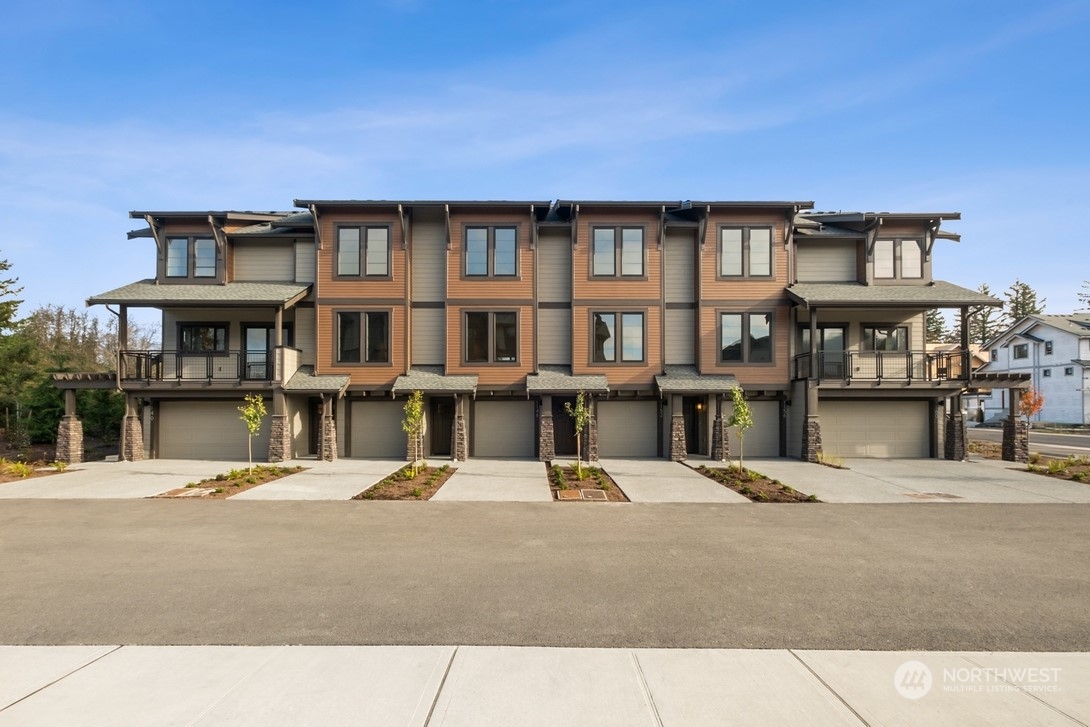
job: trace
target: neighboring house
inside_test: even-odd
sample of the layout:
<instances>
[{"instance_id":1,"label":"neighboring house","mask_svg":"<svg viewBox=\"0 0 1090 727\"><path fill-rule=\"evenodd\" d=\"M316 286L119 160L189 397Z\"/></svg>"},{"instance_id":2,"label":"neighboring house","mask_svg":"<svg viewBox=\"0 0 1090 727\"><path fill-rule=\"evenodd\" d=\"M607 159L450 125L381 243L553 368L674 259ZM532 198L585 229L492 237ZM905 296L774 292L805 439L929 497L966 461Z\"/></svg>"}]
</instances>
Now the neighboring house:
<instances>
[{"instance_id":1,"label":"neighboring house","mask_svg":"<svg viewBox=\"0 0 1090 727\"><path fill-rule=\"evenodd\" d=\"M963 452L946 419L960 412L959 396L973 383L966 351L928 352L924 344L924 311L937 307L961 310L1000 305L994 298L932 278L932 257L956 213L817 213L809 202L436 201L296 200L297 212L132 212L148 226L129 235L152 240L158 252L155 277L90 297L88 304L117 305L123 333L129 307L161 309L164 347L155 351L120 351L117 376L69 375L56 377L60 388L119 386L128 395L122 457L245 458L246 440L237 410L247 392L267 397L271 414L258 444L273 461L297 457L539 457L574 456L576 437L564 408L581 390L590 395L595 418L583 442L588 457L725 457L737 447L726 425L734 385L745 390L756 424L746 435L746 456L932 457ZM400 424L405 397L415 389L426 394L423 452L408 449ZM75 397L70 393L59 437L67 458L78 457ZM1022 379L991 376L991 386L1018 386Z\"/></svg>"},{"instance_id":2,"label":"neighboring house","mask_svg":"<svg viewBox=\"0 0 1090 727\"><path fill-rule=\"evenodd\" d=\"M1029 315L1020 320L985 345L987 361L981 372L1028 374L1030 383L1044 396L1044 408L1032 419L1036 423L1090 424L1090 312L1066 315ZM981 402L985 421L1005 416L1008 410L1010 391L995 390Z\"/></svg>"}]
</instances>

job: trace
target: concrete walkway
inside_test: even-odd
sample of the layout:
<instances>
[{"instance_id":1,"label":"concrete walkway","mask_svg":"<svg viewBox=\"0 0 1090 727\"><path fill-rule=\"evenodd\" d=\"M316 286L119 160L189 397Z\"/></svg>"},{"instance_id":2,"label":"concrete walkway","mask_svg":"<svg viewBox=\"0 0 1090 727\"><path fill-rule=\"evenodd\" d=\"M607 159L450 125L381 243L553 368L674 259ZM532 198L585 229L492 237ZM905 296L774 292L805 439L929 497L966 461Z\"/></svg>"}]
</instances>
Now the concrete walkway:
<instances>
[{"instance_id":1,"label":"concrete walkway","mask_svg":"<svg viewBox=\"0 0 1090 727\"><path fill-rule=\"evenodd\" d=\"M108 499L149 497L246 465L238 462L157 459L134 462L90 462L72 466L64 473L0 484L0 499Z\"/></svg>"},{"instance_id":2,"label":"concrete walkway","mask_svg":"<svg viewBox=\"0 0 1090 727\"><path fill-rule=\"evenodd\" d=\"M749 499L696 472L686 465L662 459L604 459L598 464L610 475L633 503L750 503Z\"/></svg>"},{"instance_id":3,"label":"concrete walkway","mask_svg":"<svg viewBox=\"0 0 1090 727\"><path fill-rule=\"evenodd\" d=\"M404 466L407 462L395 460L340 459L331 462L320 462L312 459L293 461L285 464L306 467L304 471L243 492L228 498L232 500L348 500Z\"/></svg>"},{"instance_id":4,"label":"concrete walkway","mask_svg":"<svg viewBox=\"0 0 1090 727\"><path fill-rule=\"evenodd\" d=\"M544 463L535 460L517 459L492 459L473 458L457 464L457 472L431 497L432 501L496 501L519 502L551 502L552 498Z\"/></svg>"},{"instance_id":5,"label":"concrete walkway","mask_svg":"<svg viewBox=\"0 0 1090 727\"><path fill-rule=\"evenodd\" d=\"M994 460L950 461L938 459L849 459L844 462L845 470L791 459L769 458L746 459L747 467L828 503L888 503L941 502L1035 504L1050 503L1090 503L1090 485L1051 478L1025 471L1022 465ZM727 466L710 462L707 466Z\"/></svg>"},{"instance_id":6,"label":"concrete walkway","mask_svg":"<svg viewBox=\"0 0 1090 727\"><path fill-rule=\"evenodd\" d=\"M618 649L434 646L410 647L269 646L265 647L222 647L88 646L50 647L0 646L0 725L388 725L436 725L466 727L560 725L697 727L728 724L807 725L1074 725L1090 722L1090 653L882 652L784 650Z\"/></svg>"}]
</instances>

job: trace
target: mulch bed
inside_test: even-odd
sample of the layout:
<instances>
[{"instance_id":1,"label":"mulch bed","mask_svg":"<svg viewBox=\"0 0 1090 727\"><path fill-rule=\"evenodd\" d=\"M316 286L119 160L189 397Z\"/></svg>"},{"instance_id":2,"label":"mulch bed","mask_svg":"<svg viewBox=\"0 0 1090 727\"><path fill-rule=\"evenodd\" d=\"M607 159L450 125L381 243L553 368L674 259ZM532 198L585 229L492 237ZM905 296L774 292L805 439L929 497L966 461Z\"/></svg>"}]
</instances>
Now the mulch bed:
<instances>
[{"instance_id":1,"label":"mulch bed","mask_svg":"<svg viewBox=\"0 0 1090 727\"><path fill-rule=\"evenodd\" d=\"M1054 478L1083 483L1090 483L1090 458L1071 456L1067 458L1044 458L1031 456L1031 461L1027 466L1027 470L1031 472Z\"/></svg>"},{"instance_id":2,"label":"mulch bed","mask_svg":"<svg viewBox=\"0 0 1090 727\"><path fill-rule=\"evenodd\" d=\"M998 460L1002 458L1002 443L986 441L969 441L967 447L969 452L986 459L993 459Z\"/></svg>"},{"instance_id":3,"label":"mulch bed","mask_svg":"<svg viewBox=\"0 0 1090 727\"><path fill-rule=\"evenodd\" d=\"M574 467L570 465L564 466L550 461L546 466L547 473L554 500L561 501L594 501L629 502L628 498L607 473L599 468L588 466L583 467L584 478L580 479Z\"/></svg>"},{"instance_id":4,"label":"mulch bed","mask_svg":"<svg viewBox=\"0 0 1090 727\"><path fill-rule=\"evenodd\" d=\"M457 470L445 464L440 467L421 467L415 477L411 476L410 465L407 465L366 490L354 496L352 500L429 500Z\"/></svg>"},{"instance_id":5,"label":"mulch bed","mask_svg":"<svg viewBox=\"0 0 1090 727\"><path fill-rule=\"evenodd\" d=\"M224 499L247 490L304 470L304 466L284 467L272 465L258 465L253 467L252 473L246 468L232 470L201 481L154 496L152 498L186 499Z\"/></svg>"},{"instance_id":6,"label":"mulch bed","mask_svg":"<svg viewBox=\"0 0 1090 727\"><path fill-rule=\"evenodd\" d=\"M711 468L700 464L696 471L755 502L820 502L816 497L798 492L789 486L747 469L741 474L737 468Z\"/></svg>"},{"instance_id":7,"label":"mulch bed","mask_svg":"<svg viewBox=\"0 0 1090 727\"><path fill-rule=\"evenodd\" d=\"M5 458L0 457L0 484L19 481L53 475L63 472L64 465L51 466L42 461L30 462L9 461Z\"/></svg>"}]
</instances>

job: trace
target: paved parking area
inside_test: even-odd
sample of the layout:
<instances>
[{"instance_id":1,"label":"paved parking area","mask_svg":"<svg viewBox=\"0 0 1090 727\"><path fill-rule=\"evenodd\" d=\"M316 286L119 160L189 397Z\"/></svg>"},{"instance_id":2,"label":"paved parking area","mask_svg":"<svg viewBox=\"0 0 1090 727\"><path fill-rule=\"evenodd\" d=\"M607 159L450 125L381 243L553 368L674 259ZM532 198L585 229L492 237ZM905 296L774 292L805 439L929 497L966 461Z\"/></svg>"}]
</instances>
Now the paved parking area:
<instances>
[{"instance_id":1,"label":"paved parking area","mask_svg":"<svg viewBox=\"0 0 1090 727\"><path fill-rule=\"evenodd\" d=\"M220 646L168 647L144 646L0 647L0 725L119 724L264 725L442 725L448 727L563 725L697 727L726 724L815 725L903 724L936 726L972 724L1073 725L1090 721L1090 655L1083 653L896 652L790 650L614 649L461 646L373 647L305 646L228 647ZM919 662L920 683L896 689L896 676L905 662ZM992 680L972 680L973 673L993 676Z\"/></svg>"},{"instance_id":2,"label":"paved parking area","mask_svg":"<svg viewBox=\"0 0 1090 727\"><path fill-rule=\"evenodd\" d=\"M966 463L939 459L849 459L844 462L845 470L791 459L757 458L746 460L746 466L829 503L900 503L923 502L1008 503L1090 503L1090 485L1051 478L1025 471L1023 465L1003 461L975 459Z\"/></svg>"},{"instance_id":3,"label":"paved parking area","mask_svg":"<svg viewBox=\"0 0 1090 727\"><path fill-rule=\"evenodd\" d=\"M0 499L108 499L149 497L246 465L238 462L157 459L137 462L90 462L73 466L61 474L0 484Z\"/></svg>"},{"instance_id":4,"label":"paved parking area","mask_svg":"<svg viewBox=\"0 0 1090 727\"><path fill-rule=\"evenodd\" d=\"M467 461L456 464L457 472L432 496L432 501L496 501L519 502L552 502L552 497L544 464L538 460L518 459L497 459L471 458Z\"/></svg>"},{"instance_id":5,"label":"paved parking area","mask_svg":"<svg viewBox=\"0 0 1090 727\"><path fill-rule=\"evenodd\" d=\"M230 500L348 500L407 464L402 460L339 459L332 462L320 462L312 459L292 461L286 464L306 467L304 471L232 496Z\"/></svg>"},{"instance_id":6,"label":"paved parking area","mask_svg":"<svg viewBox=\"0 0 1090 727\"><path fill-rule=\"evenodd\" d=\"M610 475L633 503L750 503L749 499L696 472L691 468L683 464L662 459L603 459L598 464Z\"/></svg>"}]
</instances>

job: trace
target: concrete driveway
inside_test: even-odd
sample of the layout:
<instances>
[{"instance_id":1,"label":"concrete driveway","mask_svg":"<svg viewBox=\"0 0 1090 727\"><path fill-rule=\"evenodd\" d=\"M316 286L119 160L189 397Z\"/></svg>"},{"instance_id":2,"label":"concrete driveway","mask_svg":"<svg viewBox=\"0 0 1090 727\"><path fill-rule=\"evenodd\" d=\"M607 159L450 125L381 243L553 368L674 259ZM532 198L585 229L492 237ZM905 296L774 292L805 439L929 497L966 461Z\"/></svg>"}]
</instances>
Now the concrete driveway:
<instances>
[{"instance_id":1,"label":"concrete driveway","mask_svg":"<svg viewBox=\"0 0 1090 727\"><path fill-rule=\"evenodd\" d=\"M76 465L59 474L7 483L0 483L0 499L109 499L150 497L245 465L238 462L157 459L137 462L92 462Z\"/></svg>"},{"instance_id":2,"label":"concrete driveway","mask_svg":"<svg viewBox=\"0 0 1090 727\"><path fill-rule=\"evenodd\" d=\"M746 459L747 467L787 484L806 494L813 494L821 501L831 503L900 503L923 502L1011 503L1090 503L1090 485L1060 480L1026 472L1023 465L993 460L977 460L958 462L939 459L850 459L845 461L846 470L790 459Z\"/></svg>"},{"instance_id":3,"label":"concrete driveway","mask_svg":"<svg viewBox=\"0 0 1090 727\"><path fill-rule=\"evenodd\" d=\"M347 500L370 487L404 466L406 462L402 460L339 459L333 462L319 462L315 460L297 460L287 464L307 467L304 471L243 492L228 498L232 500Z\"/></svg>"},{"instance_id":4,"label":"concrete driveway","mask_svg":"<svg viewBox=\"0 0 1090 727\"><path fill-rule=\"evenodd\" d=\"M598 464L610 475L633 503L750 503L748 499L679 463L656 458L652 459L601 459Z\"/></svg>"},{"instance_id":5,"label":"concrete driveway","mask_svg":"<svg viewBox=\"0 0 1090 727\"><path fill-rule=\"evenodd\" d=\"M516 459L494 459L472 458L456 465L458 470L436 493L431 499L437 501L552 502L552 497L544 464L538 460Z\"/></svg>"}]
</instances>

